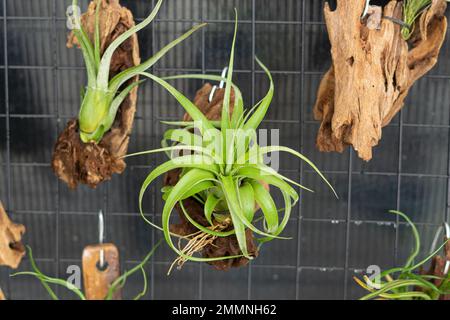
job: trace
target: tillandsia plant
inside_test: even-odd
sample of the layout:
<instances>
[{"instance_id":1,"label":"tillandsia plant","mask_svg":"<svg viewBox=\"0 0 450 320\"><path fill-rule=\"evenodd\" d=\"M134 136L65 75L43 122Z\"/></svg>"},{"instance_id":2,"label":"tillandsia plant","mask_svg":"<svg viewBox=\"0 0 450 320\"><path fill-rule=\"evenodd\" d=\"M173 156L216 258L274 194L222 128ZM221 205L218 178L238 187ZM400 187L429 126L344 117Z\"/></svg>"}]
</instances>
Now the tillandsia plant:
<instances>
[{"instance_id":1,"label":"tillandsia plant","mask_svg":"<svg viewBox=\"0 0 450 320\"><path fill-rule=\"evenodd\" d=\"M151 67L170 50L182 41L186 39L205 24L197 25L177 39L167 45L153 56L141 64L123 71L110 79L110 68L111 60L115 51L128 39L133 35L150 24L157 14L162 4L163 0L159 0L150 15L141 22L117 37L101 55L100 40L99 13L101 0L96 0L96 19L93 45L82 26L80 17L77 10L73 10L72 23L74 33L77 38L82 51L87 71L88 81L87 89L82 92L82 102L79 114L79 121L80 137L83 142L93 142L98 143L113 124L119 107L132 89L139 85L139 81L134 82L123 88L122 87L130 80ZM73 7L76 8L78 1L73 0Z\"/></svg>"},{"instance_id":2,"label":"tillandsia plant","mask_svg":"<svg viewBox=\"0 0 450 320\"><path fill-rule=\"evenodd\" d=\"M37 266L33 256L32 250L28 245L27 247L30 261L33 271L18 272L10 276L12 277L26 275L34 276L39 280L50 296L54 300L59 300L58 296L50 286L51 284L63 287L75 294L80 300L87 300L85 294L78 287L66 280L50 277L42 273L40 269ZM144 267L162 242L158 242L155 246L140 263L122 275L111 283L105 300L112 300L116 291L122 289L125 285L127 279L135 273L140 270L142 273L144 285L142 291L133 298L133 300L138 300L146 294L148 289L148 285L147 276Z\"/></svg>"},{"instance_id":3,"label":"tillandsia plant","mask_svg":"<svg viewBox=\"0 0 450 320\"><path fill-rule=\"evenodd\" d=\"M432 3L432 0L404 0L403 5L403 19L404 25L401 32L404 40L409 40L414 30L415 23L422 13L430 7ZM444 1L449 2L449 0Z\"/></svg>"},{"instance_id":4,"label":"tillandsia plant","mask_svg":"<svg viewBox=\"0 0 450 320\"><path fill-rule=\"evenodd\" d=\"M236 21L227 75L226 79L218 76L198 75L184 75L170 77L163 79L147 73L140 74L157 82L172 94L194 121L186 122L168 122L181 127L168 130L164 135L163 146L159 149L136 153L128 156L142 155L166 151L171 159L155 168L146 178L139 193L139 208L144 219L151 225L163 231L166 242L178 255L181 261L211 262L240 257L253 258L248 249L246 234L247 229L259 236L259 244L275 239L287 239L280 236L287 224L293 207L299 199L299 195L292 185L312 191L296 182L291 180L264 163L264 155L277 152L287 152L301 159L310 165L329 186L335 192L330 184L314 164L299 152L283 146L259 146L256 132L264 118L271 103L274 93L274 85L271 74L265 65L256 58L259 65L265 71L270 83L269 90L263 99L249 110L245 110L242 95L238 87L232 82L236 39L238 27L237 12ZM172 79L200 79L214 81L226 81L224 97L220 121L211 121L187 98L166 81ZM156 178L174 169L182 169L179 181L172 187L163 188L163 198L165 202L162 214L162 228L144 217L142 204L146 190ZM193 256L207 243L211 243L213 238L235 236L242 255L207 258ZM181 237L170 230L170 223L173 209L177 204L181 208L183 213L190 223L197 228L198 232L183 238L189 241L188 245L182 249L173 243L172 236ZM204 216L209 226L204 226L191 217L184 206L183 200L193 198L204 207ZM279 189L284 200L284 208L278 208L266 185ZM262 220L263 228L255 227L255 223ZM262 216L258 216L255 212L258 207L262 210ZM234 102L231 106L232 92L234 93ZM284 217L279 213L284 211Z\"/></svg>"},{"instance_id":5,"label":"tillandsia plant","mask_svg":"<svg viewBox=\"0 0 450 320\"><path fill-rule=\"evenodd\" d=\"M396 300L436 300L445 295L450 294L450 276L441 277L431 274L425 274L418 269L438 255L441 250L447 245L448 240L424 259L418 262L414 262L420 251L421 243L419 234L417 228L408 217L404 213L396 211L390 211L390 213L396 214L404 218L411 227L415 242L414 248L406 263L403 267L398 267L387 270L372 279L364 275L364 281L354 277L354 280L363 288L371 292L360 299L363 300L375 299ZM437 286L436 281L439 283Z\"/></svg>"},{"instance_id":6,"label":"tillandsia plant","mask_svg":"<svg viewBox=\"0 0 450 320\"><path fill-rule=\"evenodd\" d=\"M408 40L411 36L414 30L414 26L417 19L431 4L433 0L404 0L403 5L403 17L405 25L402 29L401 33L404 40Z\"/></svg>"}]
</instances>

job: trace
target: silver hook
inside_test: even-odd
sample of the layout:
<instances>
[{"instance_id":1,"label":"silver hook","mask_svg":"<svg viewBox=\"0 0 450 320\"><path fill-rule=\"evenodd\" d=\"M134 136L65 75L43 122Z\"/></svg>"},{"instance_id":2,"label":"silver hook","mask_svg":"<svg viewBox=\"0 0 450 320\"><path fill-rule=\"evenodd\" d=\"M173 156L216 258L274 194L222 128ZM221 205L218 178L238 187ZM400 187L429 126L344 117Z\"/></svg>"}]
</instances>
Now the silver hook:
<instances>
[{"instance_id":1,"label":"silver hook","mask_svg":"<svg viewBox=\"0 0 450 320\"><path fill-rule=\"evenodd\" d=\"M433 253L438 245L439 239L441 236L442 231L445 230L445 235L446 239L450 239L450 225L446 222L442 224L444 225L439 227L433 240L431 248L430 253ZM450 267L450 260L446 260L446 262L444 270L444 275L446 275L449 273Z\"/></svg>"},{"instance_id":2,"label":"silver hook","mask_svg":"<svg viewBox=\"0 0 450 320\"><path fill-rule=\"evenodd\" d=\"M209 102L212 102L213 99L218 86L214 85L209 96ZM221 78L225 78L225 75L226 77L228 71L228 67L225 67L222 72L221 77ZM225 81L223 80L222 79L219 85L219 87L221 90L224 86L225 85Z\"/></svg>"},{"instance_id":3,"label":"silver hook","mask_svg":"<svg viewBox=\"0 0 450 320\"><path fill-rule=\"evenodd\" d=\"M364 9L363 13L361 17L361 19L363 19L367 16L370 5L370 0L366 0L365 8Z\"/></svg>"},{"instance_id":4,"label":"silver hook","mask_svg":"<svg viewBox=\"0 0 450 320\"><path fill-rule=\"evenodd\" d=\"M99 244L103 244L104 240L104 218L102 210L100 210L98 214L98 228L99 240ZM99 265L102 269L105 265L105 260L104 249L102 248L101 247L99 261Z\"/></svg>"}]
</instances>

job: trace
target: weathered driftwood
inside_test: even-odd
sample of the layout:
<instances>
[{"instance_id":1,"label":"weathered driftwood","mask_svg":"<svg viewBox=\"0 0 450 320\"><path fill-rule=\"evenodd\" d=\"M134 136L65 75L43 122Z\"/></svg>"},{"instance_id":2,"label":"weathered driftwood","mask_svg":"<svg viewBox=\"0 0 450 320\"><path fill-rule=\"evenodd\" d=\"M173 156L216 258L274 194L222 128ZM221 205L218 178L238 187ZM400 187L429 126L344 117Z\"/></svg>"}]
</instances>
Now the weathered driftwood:
<instances>
[{"instance_id":1,"label":"weathered driftwood","mask_svg":"<svg viewBox=\"0 0 450 320\"><path fill-rule=\"evenodd\" d=\"M194 103L205 116L210 120L220 120L224 96L224 89L217 89L213 99L209 103L209 96L212 89L211 85L207 83L198 91L194 99ZM214 242L204 247L202 253L204 257L211 258L242 255L237 239L234 235L226 237L220 237L214 240ZM209 224L204 215L204 209L201 204L192 198L183 200L183 205L191 218L200 224L207 227ZM176 207L180 218L180 223L171 225L171 232L184 236L190 235L198 231L186 218L181 208L177 205ZM233 267L239 267L247 265L249 261L247 258L241 257L239 258L210 262L216 269L225 271ZM256 257L258 254L258 249L254 242L254 238L251 230L246 229L246 233L247 245L249 254ZM178 182L179 178L180 170L172 170L165 176L164 185L169 186L173 186ZM234 100L234 92L232 92L230 114L233 110ZM183 121L192 121L192 117L185 113Z\"/></svg>"},{"instance_id":2,"label":"weathered driftwood","mask_svg":"<svg viewBox=\"0 0 450 320\"><path fill-rule=\"evenodd\" d=\"M137 95L137 87L128 96L120 107L114 124L109 132L107 132L99 144L90 143L84 144L79 137L78 123L76 119L69 121L66 128L59 137L55 147L52 162L52 166L57 176L69 185L73 189L80 183L95 187L104 180L109 180L114 173L122 173L127 165L121 157L125 155L127 151L136 109ZM132 13L120 5L118 0L102 0L100 14L101 46L102 52L119 36L135 25ZM135 34L122 44L115 52L111 62L110 77L133 66L140 64L140 59L137 35ZM88 11L81 16L82 24L92 41L95 27L95 1L89 4ZM76 38L72 32L68 39L67 45L69 48L79 45ZM138 81L137 77L131 81Z\"/></svg>"},{"instance_id":3,"label":"weathered driftwood","mask_svg":"<svg viewBox=\"0 0 450 320\"><path fill-rule=\"evenodd\" d=\"M21 242L22 236L25 232L25 226L20 224L16 224L11 221L5 211L1 202L0 203L0 266L7 266L15 270L19 265L22 259L25 254L25 248Z\"/></svg>"},{"instance_id":4,"label":"weathered driftwood","mask_svg":"<svg viewBox=\"0 0 450 320\"><path fill-rule=\"evenodd\" d=\"M97 245L91 245L86 247L83 252L82 261L84 286L86 299L91 300L104 300L107 296L110 286L116 279L120 277L120 271L119 252L117 248L114 244L99 244ZM105 264L103 270L99 264L100 260L100 251L103 250ZM121 291L119 288L113 295L113 300L121 300Z\"/></svg>"},{"instance_id":5,"label":"weathered driftwood","mask_svg":"<svg viewBox=\"0 0 450 320\"><path fill-rule=\"evenodd\" d=\"M413 37L407 42L401 37L401 26L386 18L381 19L379 27L374 21L376 17L370 16L361 21L366 0L337 0L337 10L332 12L327 2L324 9L325 19L331 44L332 66L322 79L314 108L314 117L321 122L317 140L318 150L328 152L335 151L342 152L346 146L352 145L357 152L359 157L367 161L372 158L372 148L377 145L382 135L382 128L387 125L402 107L409 90L414 83L435 65L446 34L447 21L444 15L446 4L445 0L433 0L428 10L416 21ZM383 16L402 19L402 1L390 1L383 9ZM371 14L379 12L372 7Z\"/></svg>"}]
</instances>

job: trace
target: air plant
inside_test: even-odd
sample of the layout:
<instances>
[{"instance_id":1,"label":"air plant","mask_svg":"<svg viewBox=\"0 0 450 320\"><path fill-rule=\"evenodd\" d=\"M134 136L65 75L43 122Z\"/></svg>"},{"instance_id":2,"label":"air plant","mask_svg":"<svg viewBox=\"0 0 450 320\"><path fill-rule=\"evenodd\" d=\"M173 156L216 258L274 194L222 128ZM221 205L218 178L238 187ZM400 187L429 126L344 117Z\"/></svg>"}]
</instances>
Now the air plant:
<instances>
[{"instance_id":1,"label":"air plant","mask_svg":"<svg viewBox=\"0 0 450 320\"><path fill-rule=\"evenodd\" d=\"M403 5L403 19L404 25L401 31L402 36L404 40L408 40L411 36L414 30L414 25L417 18L419 18L422 13L429 8L432 3L432 0L404 0Z\"/></svg>"},{"instance_id":2,"label":"air plant","mask_svg":"<svg viewBox=\"0 0 450 320\"><path fill-rule=\"evenodd\" d=\"M163 79L147 73L140 73L164 87L181 105L194 121L187 122L165 122L179 127L165 132L162 148L136 153L128 156L165 152L169 155L170 160L158 166L146 177L139 194L139 209L146 222L163 232L166 242L178 255L182 261L210 262L240 257L253 258L248 251L246 239L246 228L259 236L260 245L274 239L288 239L280 236L289 221L292 209L299 199L299 195L292 185L311 191L300 184L282 175L264 163L264 155L277 152L287 152L301 159L311 166L330 187L335 192L330 184L314 164L299 152L284 146L259 146L256 137L256 131L263 120L271 103L274 93L274 85L270 71L257 57L256 61L265 72L271 84L265 97L249 110L245 110L242 95L238 87L232 83L235 47L238 27L237 11L227 78L205 75L185 75L169 77ZM226 81L224 99L220 121L209 121L199 109L186 97L166 81L172 79L198 79L214 81ZM179 181L175 186L162 188L165 203L162 214L162 227L158 226L144 216L142 203L146 190L156 178L174 169L182 169ZM242 255L210 258L192 256L200 251L203 243L212 243L211 239L232 236L236 236ZM178 203L187 220L200 231L188 238L191 242L183 249L176 247L171 236L186 238L171 232L169 227L173 209ZM190 216L183 204L183 200L193 197L204 207L204 215L210 226L202 226ZM278 188L284 200L284 208L278 208L271 194L263 185ZM232 90L234 90L234 107L232 113L230 107ZM254 223L263 220L263 229L256 227ZM262 216L258 217L254 208L261 208ZM284 211L284 217L279 213Z\"/></svg>"},{"instance_id":3,"label":"air plant","mask_svg":"<svg viewBox=\"0 0 450 320\"><path fill-rule=\"evenodd\" d=\"M18 272L10 276L12 277L26 275L34 276L39 280L50 296L54 300L60 300L49 284L53 284L58 285L67 289L76 295L81 300L87 300L83 292L77 287L71 283L63 279L54 278L43 274L37 266L33 256L32 250L28 245L27 247L30 261L33 271ZM147 276L144 267L162 242L160 240L155 246L140 263L122 275L113 282L111 284L106 297L105 300L112 300L112 299L116 291L123 288L128 278L135 273L140 270L144 280L144 286L141 292L132 299L134 300L138 300L144 296L147 292L148 287Z\"/></svg>"},{"instance_id":4,"label":"air plant","mask_svg":"<svg viewBox=\"0 0 450 320\"><path fill-rule=\"evenodd\" d=\"M450 276L444 278L433 275L418 274L418 270L431 259L437 255L445 246L448 240L432 253L422 260L416 263L414 261L417 257L420 251L421 243L419 234L417 228L408 217L404 213L396 211L390 211L390 213L396 214L404 218L411 227L415 242L415 246L405 265L401 267L392 268L383 272L372 280L365 275L363 281L354 276L354 280L363 288L371 292L360 299L363 300L377 299L398 300L436 300L442 295L446 295L450 294ZM442 283L438 286L433 283L432 280L440 280Z\"/></svg>"},{"instance_id":5,"label":"air plant","mask_svg":"<svg viewBox=\"0 0 450 320\"><path fill-rule=\"evenodd\" d=\"M82 102L78 120L79 120L80 137L83 142L93 142L98 143L113 124L119 107L132 89L138 86L140 82L136 81L122 88L127 82L150 68L170 50L182 41L186 39L205 24L197 25L177 39L167 45L153 56L141 64L123 71L116 75L110 80L110 68L111 60L115 51L128 39L133 35L151 23L157 14L162 4L163 0L159 0L150 15L140 23L131 28L115 39L101 56L100 39L99 14L101 0L97 0L95 21L94 44L92 44L87 34L83 29L78 11L75 9L72 18L73 31L78 41L82 51L87 71L88 82L87 89L82 92ZM77 6L78 0L73 0L73 8Z\"/></svg>"}]
</instances>

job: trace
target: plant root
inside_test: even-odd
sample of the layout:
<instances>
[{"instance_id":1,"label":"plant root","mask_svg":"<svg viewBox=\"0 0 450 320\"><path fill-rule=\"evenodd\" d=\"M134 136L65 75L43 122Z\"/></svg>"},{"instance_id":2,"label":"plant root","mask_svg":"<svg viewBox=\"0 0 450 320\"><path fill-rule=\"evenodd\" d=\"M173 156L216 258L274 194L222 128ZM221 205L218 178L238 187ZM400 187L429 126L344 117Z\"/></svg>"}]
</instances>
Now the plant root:
<instances>
[{"instance_id":1,"label":"plant root","mask_svg":"<svg viewBox=\"0 0 450 320\"><path fill-rule=\"evenodd\" d=\"M119 108L115 121L111 129L105 135L99 144L82 142L79 136L78 123L76 119L70 120L58 139L55 145L52 162L52 167L56 175L71 188L76 188L79 183L86 184L93 188L105 180L109 180L114 173L120 174L125 170L126 164L122 158L127 151L136 109L137 95L137 87L127 97ZM100 13L101 47L102 52L119 36L135 25L132 13L120 5L118 0L102 0ZM140 59L137 35L135 33L117 49L112 58L110 70L110 77L114 77L118 73L129 68L140 64ZM94 33L96 4L92 0L86 13L81 16L81 22L92 42ZM67 41L67 47L78 46L78 41L72 32ZM127 84L138 80L137 76Z\"/></svg>"},{"instance_id":2,"label":"plant root","mask_svg":"<svg viewBox=\"0 0 450 320\"><path fill-rule=\"evenodd\" d=\"M368 10L373 14L361 22L361 16L364 10L365 1L357 1L337 0L337 10L332 11L326 2L324 10L325 19L331 44L332 66L325 74L320 84L314 109L314 118L321 122L316 143L319 150L325 152L343 152L347 146L353 146L362 160L369 161L372 157L372 148L378 144L382 136L382 128L389 124L404 105L404 101L412 85L435 65L447 31L447 20L445 14L446 4L445 0L432 0L432 4L416 21L413 34L407 43L401 36L401 26L389 19L383 18L378 26L379 10ZM402 1L390 1L383 9L383 16L402 20Z\"/></svg>"}]
</instances>

